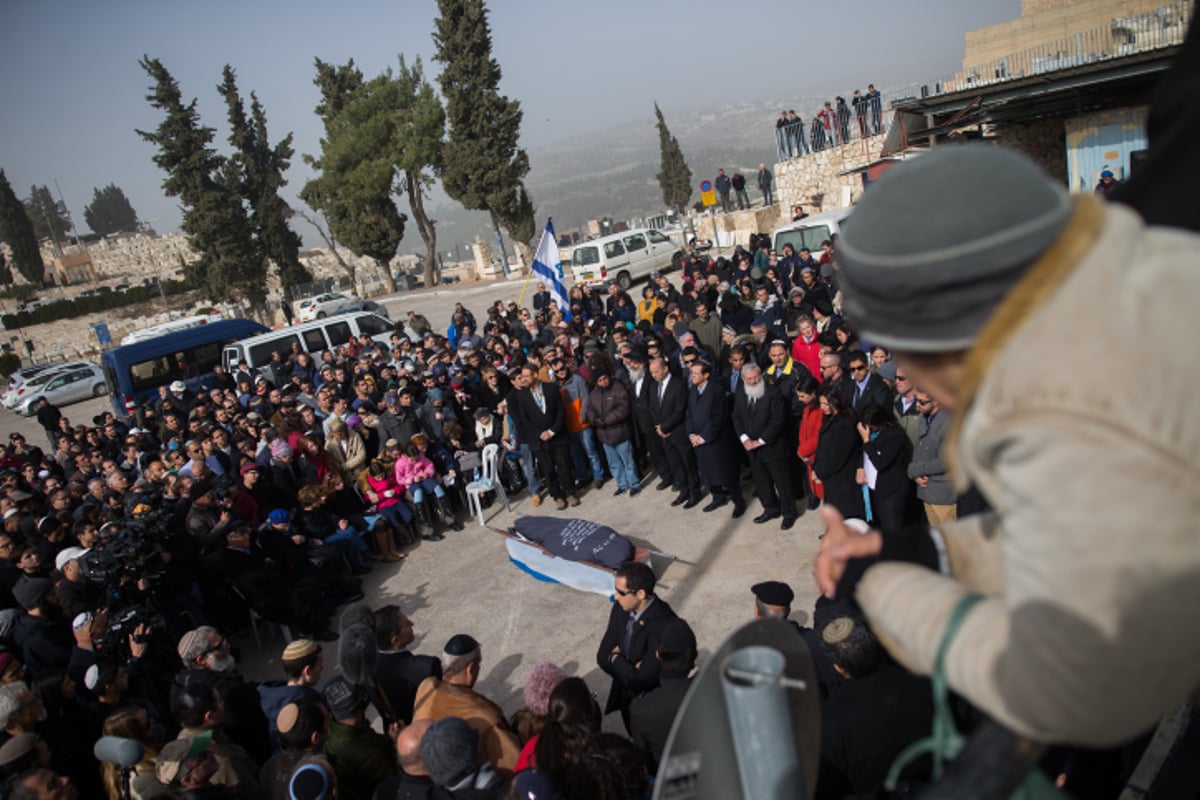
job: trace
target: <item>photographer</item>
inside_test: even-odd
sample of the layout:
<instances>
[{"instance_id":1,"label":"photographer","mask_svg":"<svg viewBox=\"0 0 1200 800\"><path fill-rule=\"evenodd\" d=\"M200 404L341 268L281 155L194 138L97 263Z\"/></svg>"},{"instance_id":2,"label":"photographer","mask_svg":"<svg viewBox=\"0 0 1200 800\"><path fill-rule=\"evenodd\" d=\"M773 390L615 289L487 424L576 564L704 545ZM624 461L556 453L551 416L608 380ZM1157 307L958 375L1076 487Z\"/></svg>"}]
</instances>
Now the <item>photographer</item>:
<instances>
[{"instance_id":1,"label":"photographer","mask_svg":"<svg viewBox=\"0 0 1200 800\"><path fill-rule=\"evenodd\" d=\"M192 485L189 495L192 503L187 513L184 524L185 529L197 542L200 548L200 558L205 569L218 566L226 535L234 521L233 513L226 505L224 498L218 497L215 485L207 480L202 480Z\"/></svg>"}]
</instances>

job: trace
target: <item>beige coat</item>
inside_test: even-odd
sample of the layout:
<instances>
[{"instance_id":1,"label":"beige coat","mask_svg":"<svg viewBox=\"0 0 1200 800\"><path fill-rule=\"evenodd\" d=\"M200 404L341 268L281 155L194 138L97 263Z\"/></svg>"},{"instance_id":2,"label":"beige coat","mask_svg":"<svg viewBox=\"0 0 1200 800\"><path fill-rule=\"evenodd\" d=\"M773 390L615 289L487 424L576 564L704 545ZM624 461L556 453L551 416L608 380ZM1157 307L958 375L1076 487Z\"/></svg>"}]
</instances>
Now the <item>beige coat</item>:
<instances>
[{"instance_id":1,"label":"beige coat","mask_svg":"<svg viewBox=\"0 0 1200 800\"><path fill-rule=\"evenodd\" d=\"M957 486L974 483L994 506L995 513L962 521L943 530L954 579L908 565L880 564L870 569L859 586L858 599L887 648L913 670L929 674L947 617L961 596L971 590L987 595L965 618L946 656L948 684L1002 723L1035 740L1107 747L1146 730L1200 684L1200 413L1200 362L1190 351L1200 338L1200 235L1145 226L1132 211L1086 197L1079 200L1070 227L1011 293L981 335L969 358L958 404L959 420L946 445Z\"/></svg>"},{"instance_id":2,"label":"beige coat","mask_svg":"<svg viewBox=\"0 0 1200 800\"><path fill-rule=\"evenodd\" d=\"M367 456L365 443L362 437L357 431L348 429L345 452L337 438L331 435L326 442L325 451L331 469L337 469L343 474L346 485L354 485L361 471L367 465Z\"/></svg>"}]
</instances>

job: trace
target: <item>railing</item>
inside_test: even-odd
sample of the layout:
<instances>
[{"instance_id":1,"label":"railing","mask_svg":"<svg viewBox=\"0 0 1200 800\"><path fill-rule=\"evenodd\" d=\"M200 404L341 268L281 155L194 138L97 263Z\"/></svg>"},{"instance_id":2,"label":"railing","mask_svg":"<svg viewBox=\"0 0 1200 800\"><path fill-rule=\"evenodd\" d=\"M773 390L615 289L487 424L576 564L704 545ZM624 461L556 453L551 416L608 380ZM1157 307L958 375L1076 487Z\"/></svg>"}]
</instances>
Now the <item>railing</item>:
<instances>
[{"instance_id":1,"label":"railing","mask_svg":"<svg viewBox=\"0 0 1200 800\"><path fill-rule=\"evenodd\" d=\"M777 160L782 161L795 157L803 156L832 147L878 135L886 134L890 120L885 112L892 100L891 95L885 96L877 92L847 99L841 97L825 103L824 107L808 120L797 116L796 121L776 127Z\"/></svg>"},{"instance_id":2,"label":"railing","mask_svg":"<svg viewBox=\"0 0 1200 800\"><path fill-rule=\"evenodd\" d=\"M1154 11L1114 19L1107 23L1040 45L979 64L933 81L914 84L892 101L897 105L946 94L968 90L1150 52L1182 44L1195 5L1190 0L1163 5Z\"/></svg>"}]
</instances>

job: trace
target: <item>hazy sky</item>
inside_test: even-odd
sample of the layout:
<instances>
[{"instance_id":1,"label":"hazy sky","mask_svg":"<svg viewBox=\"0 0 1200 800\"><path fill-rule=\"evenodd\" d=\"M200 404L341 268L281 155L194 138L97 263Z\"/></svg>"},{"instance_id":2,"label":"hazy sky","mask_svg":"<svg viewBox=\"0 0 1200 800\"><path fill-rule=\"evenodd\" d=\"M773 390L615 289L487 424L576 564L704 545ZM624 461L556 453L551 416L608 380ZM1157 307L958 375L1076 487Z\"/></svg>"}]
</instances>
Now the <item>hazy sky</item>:
<instances>
[{"instance_id":1,"label":"hazy sky","mask_svg":"<svg viewBox=\"0 0 1200 800\"><path fill-rule=\"evenodd\" d=\"M244 97L254 89L266 110L273 140L294 131L296 155L284 195L291 204L310 173L298 154L317 153L321 127L313 111L319 96L312 82L314 56L337 64L353 58L368 77L396 63L399 54L422 57L431 81L441 67L432 62L435 0L287 0L116 0L4 0L0 46L0 163L19 197L26 197L32 184L60 185L78 228L87 229L82 214L95 188L113 182L124 190L142 219L162 231L177 229L180 210L160 189L163 176L152 163L153 147L136 136L134 129L154 130L161 118L144 100L150 81L137 62L143 54L160 58L179 82L185 99L196 98L203 123L217 129L219 147L226 150L225 107L216 90L225 63L235 67ZM610 0L606 1L490 0L493 52L503 69L502 91L520 100L525 113L521 141L528 148L646 116L656 99L667 115L740 99L774 98L864 85L895 85L937 77L961 66L964 31L1019 16L1020 0L813 1L809 0ZM766 119L763 136L770 136L773 119Z\"/></svg>"}]
</instances>

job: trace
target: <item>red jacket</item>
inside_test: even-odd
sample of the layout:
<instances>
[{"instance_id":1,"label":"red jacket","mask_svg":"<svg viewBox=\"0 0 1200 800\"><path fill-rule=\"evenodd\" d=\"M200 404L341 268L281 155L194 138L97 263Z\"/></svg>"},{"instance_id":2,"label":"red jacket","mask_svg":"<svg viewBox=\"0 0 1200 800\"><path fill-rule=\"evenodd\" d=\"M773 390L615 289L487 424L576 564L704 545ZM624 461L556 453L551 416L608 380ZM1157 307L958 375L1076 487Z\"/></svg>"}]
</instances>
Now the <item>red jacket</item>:
<instances>
[{"instance_id":1,"label":"red jacket","mask_svg":"<svg viewBox=\"0 0 1200 800\"><path fill-rule=\"evenodd\" d=\"M820 344L815 338L810 342L805 342L802 337L798 336L792 343L791 355L793 360L805 366L818 382L822 382L823 378L820 366Z\"/></svg>"},{"instance_id":2,"label":"red jacket","mask_svg":"<svg viewBox=\"0 0 1200 800\"><path fill-rule=\"evenodd\" d=\"M819 435L823 420L823 414L819 406L815 405L805 406L799 431L797 454L805 464L807 470L811 488L817 497L823 498L823 484L812 482L812 461L815 455L818 443Z\"/></svg>"}]
</instances>

